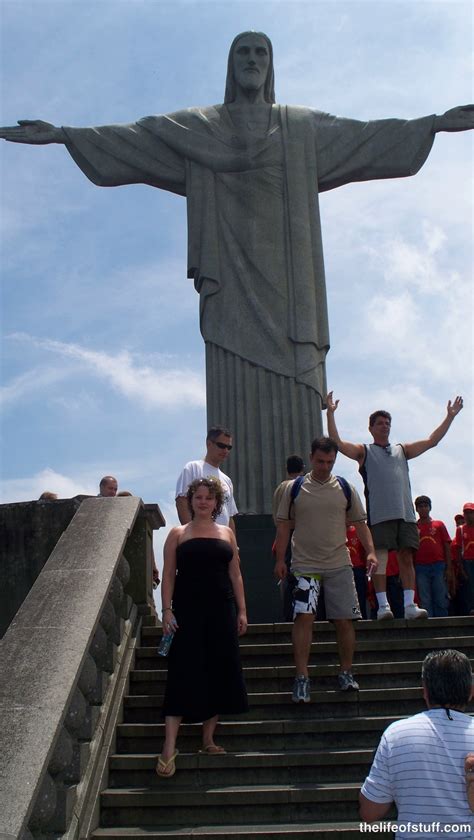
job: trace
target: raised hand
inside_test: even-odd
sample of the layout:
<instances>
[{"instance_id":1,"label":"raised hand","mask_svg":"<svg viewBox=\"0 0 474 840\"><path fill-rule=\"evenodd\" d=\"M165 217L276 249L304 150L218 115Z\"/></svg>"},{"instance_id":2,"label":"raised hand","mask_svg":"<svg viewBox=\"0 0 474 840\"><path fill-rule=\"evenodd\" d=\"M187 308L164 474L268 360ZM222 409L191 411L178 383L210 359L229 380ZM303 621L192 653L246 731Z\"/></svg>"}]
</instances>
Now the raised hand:
<instances>
[{"instance_id":1,"label":"raised hand","mask_svg":"<svg viewBox=\"0 0 474 840\"><path fill-rule=\"evenodd\" d=\"M434 129L436 132L440 131L455 132L474 129L474 103L468 105L455 107L447 111L442 115L436 117L434 124Z\"/></svg>"},{"instance_id":2,"label":"raised hand","mask_svg":"<svg viewBox=\"0 0 474 840\"><path fill-rule=\"evenodd\" d=\"M336 410L339 404L339 400L334 401L333 395L333 391L332 391L327 394L326 399L326 407L328 411L334 413Z\"/></svg>"},{"instance_id":3,"label":"raised hand","mask_svg":"<svg viewBox=\"0 0 474 840\"><path fill-rule=\"evenodd\" d=\"M447 413L450 418L454 418L463 408L463 398L457 395L452 404L449 399L447 406Z\"/></svg>"},{"instance_id":4,"label":"raised hand","mask_svg":"<svg viewBox=\"0 0 474 840\"><path fill-rule=\"evenodd\" d=\"M0 127L0 138L11 142L40 145L55 143L65 143L65 138L61 129L47 122L40 120L19 120L17 126L4 127Z\"/></svg>"}]
</instances>

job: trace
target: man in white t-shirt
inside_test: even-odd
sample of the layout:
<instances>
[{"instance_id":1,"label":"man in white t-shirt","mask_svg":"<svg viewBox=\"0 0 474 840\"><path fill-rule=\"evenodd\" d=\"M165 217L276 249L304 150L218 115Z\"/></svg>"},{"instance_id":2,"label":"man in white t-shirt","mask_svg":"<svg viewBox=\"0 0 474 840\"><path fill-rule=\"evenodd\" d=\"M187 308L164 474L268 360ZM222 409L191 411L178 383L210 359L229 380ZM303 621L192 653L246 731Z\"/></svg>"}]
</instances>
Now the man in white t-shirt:
<instances>
[{"instance_id":1,"label":"man in white t-shirt","mask_svg":"<svg viewBox=\"0 0 474 840\"><path fill-rule=\"evenodd\" d=\"M473 766L474 720L465 710L472 696L472 669L468 658L458 650L435 650L424 659L421 676L424 697L428 710L391 724L383 734L371 768L360 792L360 818L368 822L379 822L388 814L394 801L398 811L396 840L414 834L428 838L441 838L451 834L464 838L472 838L474 797L474 770Z\"/></svg>"},{"instance_id":2,"label":"man in white t-shirt","mask_svg":"<svg viewBox=\"0 0 474 840\"><path fill-rule=\"evenodd\" d=\"M222 511L215 521L219 524L227 525L235 532L235 525L232 517L238 512L234 499L232 481L220 468L227 457L232 448L232 437L230 431L220 426L214 426L209 429L206 439L206 454L204 459L188 462L184 467L178 478L176 488L176 506L180 523L184 525L191 521L191 515L186 496L189 485L194 479L211 476L217 478L225 488L225 498Z\"/></svg>"}]
</instances>

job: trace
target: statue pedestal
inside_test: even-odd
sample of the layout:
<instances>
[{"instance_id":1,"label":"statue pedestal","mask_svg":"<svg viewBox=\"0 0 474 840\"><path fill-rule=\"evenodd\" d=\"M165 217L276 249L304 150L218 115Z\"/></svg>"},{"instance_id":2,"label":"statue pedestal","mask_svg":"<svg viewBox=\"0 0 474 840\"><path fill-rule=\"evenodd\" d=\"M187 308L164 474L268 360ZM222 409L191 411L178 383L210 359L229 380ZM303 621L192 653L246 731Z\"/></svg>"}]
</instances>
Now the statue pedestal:
<instances>
[{"instance_id":1,"label":"statue pedestal","mask_svg":"<svg viewBox=\"0 0 474 840\"><path fill-rule=\"evenodd\" d=\"M275 536L275 527L272 516L268 514L244 514L235 516L237 539L240 551L241 569L244 583L249 623L266 623L281 622L283 618L280 590L273 575L273 571L275 560L271 550Z\"/></svg>"}]
</instances>

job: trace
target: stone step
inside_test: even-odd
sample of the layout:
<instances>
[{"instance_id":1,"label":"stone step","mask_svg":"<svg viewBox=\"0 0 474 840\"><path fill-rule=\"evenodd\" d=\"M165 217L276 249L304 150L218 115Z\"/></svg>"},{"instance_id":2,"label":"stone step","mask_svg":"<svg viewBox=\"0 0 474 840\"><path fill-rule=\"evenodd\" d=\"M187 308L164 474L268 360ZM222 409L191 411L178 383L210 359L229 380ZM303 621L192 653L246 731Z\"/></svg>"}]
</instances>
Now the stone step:
<instances>
[{"instance_id":1,"label":"stone step","mask_svg":"<svg viewBox=\"0 0 474 840\"><path fill-rule=\"evenodd\" d=\"M375 662L380 660L381 656L389 654L390 661L420 660L433 649L455 648L464 652L470 657L474 657L474 635L452 636L438 635L427 638L421 636L417 633L402 639L390 639L389 645L386 639L358 640L354 660L355 667L361 662ZM241 651L242 663L244 667L292 665L292 646L289 642L278 644L251 644L241 643ZM136 653L135 669L139 670L162 669L165 661L157 653L157 648L150 646L139 646ZM313 641L311 648L311 657L315 658L318 664L336 664L338 660L337 646L335 641Z\"/></svg>"},{"instance_id":2,"label":"stone step","mask_svg":"<svg viewBox=\"0 0 474 840\"><path fill-rule=\"evenodd\" d=\"M217 786L244 785L280 785L342 782L347 780L362 783L368 772L373 756L373 749L350 750L341 749L328 751L248 752L211 755L191 753L179 755L179 784L190 790ZM116 754L110 758L109 788L160 788L162 784L155 771L158 754L138 754L126 755Z\"/></svg>"},{"instance_id":3,"label":"stone step","mask_svg":"<svg viewBox=\"0 0 474 840\"><path fill-rule=\"evenodd\" d=\"M178 775L171 786L170 780L161 780L160 789L105 789L101 795L101 826L158 826L162 824L170 826L192 826L206 824L216 825L231 821L236 825L251 823L327 821L333 819L336 812L341 820L357 820L359 783L218 786L198 791L181 788Z\"/></svg>"},{"instance_id":4,"label":"stone step","mask_svg":"<svg viewBox=\"0 0 474 840\"><path fill-rule=\"evenodd\" d=\"M354 673L362 682L364 688L409 687L419 685L421 672L422 660L391 662L358 662ZM244 675L248 689L252 692L267 692L291 691L295 674L293 665L277 666L244 667ZM130 695L142 694L159 695L163 694L167 676L167 669L139 669L130 672ZM315 689L334 688L340 668L339 664L313 665L308 670Z\"/></svg>"},{"instance_id":5,"label":"stone step","mask_svg":"<svg viewBox=\"0 0 474 840\"><path fill-rule=\"evenodd\" d=\"M354 716L376 714L380 708L381 694L379 689L342 692L338 690L312 691L310 704L293 704L290 692L249 694L249 710L245 715L245 720L278 719L289 719L304 720L316 718L334 717L347 718ZM405 688L388 688L383 691L384 713L406 715L420 712L425 708L421 686ZM124 699L124 719L125 723L156 722L161 721L163 697L150 695L129 696ZM235 718L221 715L222 720Z\"/></svg>"},{"instance_id":6,"label":"stone step","mask_svg":"<svg viewBox=\"0 0 474 840\"><path fill-rule=\"evenodd\" d=\"M359 622L357 626L357 648L354 669L362 690L345 694L337 690L338 657L333 626L327 622L316 623L311 655L312 703L292 704L291 693L294 674L291 641L291 624L253 625L240 643L251 711L238 719L222 718L215 737L227 750L226 755L200 755L202 725L183 724L179 732L177 774L170 780L160 779L154 771L165 733L161 710L168 665L156 652L161 630L145 625L124 703L124 721L117 727L116 752L109 760L108 789L101 793L101 826L93 833L92 838L157 838L202 838L272 840L334 840L361 836L358 814L358 793L384 729L396 719L425 709L420 686L421 662L429 650L456 647L474 660L474 618L465 617L417 621Z\"/></svg>"},{"instance_id":7,"label":"stone step","mask_svg":"<svg viewBox=\"0 0 474 840\"><path fill-rule=\"evenodd\" d=\"M91 835L92 840L139 840L145 838L149 840L193 840L197 838L204 840L226 840L230 837L234 840L279 840L326 840L342 840L360 837L360 821L351 821L349 822L330 822L308 823L270 823L257 825L251 824L237 826L233 823L225 825L205 825L177 828L173 827L147 828L138 827L118 828L97 828ZM384 832L384 840L391 840L395 835L391 832Z\"/></svg>"},{"instance_id":8,"label":"stone step","mask_svg":"<svg viewBox=\"0 0 474 840\"><path fill-rule=\"evenodd\" d=\"M391 723L400 718L398 714L389 716L385 715L363 716L345 719L328 717L324 720L305 720L303 728L299 719L262 720L254 721L243 720L236 722L220 721L215 736L227 750L235 752L268 750L279 751L352 749L375 748L379 741L382 731ZM154 755L161 751L164 735L164 722L160 723L120 723L117 728L117 750L123 754L148 752ZM179 735L179 746L183 752L196 752L200 749L202 727L198 724L182 724Z\"/></svg>"},{"instance_id":9,"label":"stone step","mask_svg":"<svg viewBox=\"0 0 474 840\"><path fill-rule=\"evenodd\" d=\"M380 622L373 620L356 622L356 630L358 639L367 640L379 638L389 639L410 637L415 626L418 637L429 638L438 635L447 636L464 634L470 627L474 628L474 617L466 616L435 618L412 621L397 619ZM278 623L274 624L250 624L245 636L241 639L242 644L271 644L290 643L291 637L292 623ZM142 646L157 646L161 637L162 631L160 627L144 627L142 633ZM335 637L334 625L330 621L314 622L314 636L324 641L328 637Z\"/></svg>"}]
</instances>

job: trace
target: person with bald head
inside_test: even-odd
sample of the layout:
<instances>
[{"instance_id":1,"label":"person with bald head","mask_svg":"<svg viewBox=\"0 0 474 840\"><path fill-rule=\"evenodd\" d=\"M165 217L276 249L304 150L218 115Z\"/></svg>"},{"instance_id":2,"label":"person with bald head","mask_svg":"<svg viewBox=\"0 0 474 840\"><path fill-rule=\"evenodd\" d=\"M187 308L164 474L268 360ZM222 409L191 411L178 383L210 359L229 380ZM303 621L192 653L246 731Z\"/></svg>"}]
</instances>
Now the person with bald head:
<instances>
[{"instance_id":1,"label":"person with bald head","mask_svg":"<svg viewBox=\"0 0 474 840\"><path fill-rule=\"evenodd\" d=\"M322 432L321 409L326 391L325 358L330 345L318 194L356 181L413 176L427 159L436 133L474 128L474 106L464 106L418 119L355 120L342 118L310 108L276 105L272 42L263 32L245 31L236 36L229 50L224 103L179 111L168 115L145 117L132 124L86 128L56 127L43 121L21 120L18 126L0 129L0 137L13 142L39 144L62 143L88 178L99 187L141 183L186 196L188 216L188 274L200 296L200 327L206 346L206 368L208 427L219 420L233 430L239 445L229 458L229 469L238 490L240 513L270 514L273 491L279 480L277 454L287 450L289 436L296 451L304 451L308 440ZM270 408L263 416L262 405Z\"/></svg>"},{"instance_id":2,"label":"person with bald head","mask_svg":"<svg viewBox=\"0 0 474 840\"><path fill-rule=\"evenodd\" d=\"M116 497L118 489L118 484L117 480L114 476L108 475L103 477L100 481L99 486L99 497Z\"/></svg>"}]
</instances>

